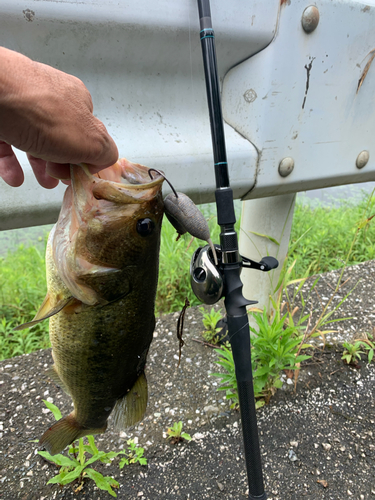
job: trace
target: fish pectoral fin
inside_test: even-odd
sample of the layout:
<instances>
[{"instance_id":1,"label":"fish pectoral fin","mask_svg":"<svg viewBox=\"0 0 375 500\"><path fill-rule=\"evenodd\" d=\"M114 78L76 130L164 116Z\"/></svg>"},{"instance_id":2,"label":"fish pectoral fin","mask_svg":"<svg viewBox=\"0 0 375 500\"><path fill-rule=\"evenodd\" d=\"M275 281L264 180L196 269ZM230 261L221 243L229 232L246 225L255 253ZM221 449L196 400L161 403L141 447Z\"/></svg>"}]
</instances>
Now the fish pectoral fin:
<instances>
[{"instance_id":1,"label":"fish pectoral fin","mask_svg":"<svg viewBox=\"0 0 375 500\"><path fill-rule=\"evenodd\" d=\"M114 425L116 429L122 430L134 425L142 419L146 410L148 396L147 379L143 371L129 392L123 397L117 400L112 414L114 421Z\"/></svg>"},{"instance_id":2,"label":"fish pectoral fin","mask_svg":"<svg viewBox=\"0 0 375 500\"><path fill-rule=\"evenodd\" d=\"M72 414L71 414L58 421L53 425L44 433L39 442L39 445L43 446L52 456L62 451L67 446L81 437L88 435L97 434L105 432L107 425L100 429L89 429L85 428L79 424Z\"/></svg>"},{"instance_id":3,"label":"fish pectoral fin","mask_svg":"<svg viewBox=\"0 0 375 500\"><path fill-rule=\"evenodd\" d=\"M56 305L52 307L50 301L49 293L47 294L41 306L32 321L25 323L14 328L13 330L17 331L29 328L50 317L60 312L65 307L69 305L77 299L71 296L67 298L59 300Z\"/></svg>"},{"instance_id":4,"label":"fish pectoral fin","mask_svg":"<svg viewBox=\"0 0 375 500\"><path fill-rule=\"evenodd\" d=\"M69 390L66 385L61 379L58 373L57 374L56 365L54 364L46 370L46 374L51 378L54 383L63 389L63 390L66 394L71 395Z\"/></svg>"}]
</instances>

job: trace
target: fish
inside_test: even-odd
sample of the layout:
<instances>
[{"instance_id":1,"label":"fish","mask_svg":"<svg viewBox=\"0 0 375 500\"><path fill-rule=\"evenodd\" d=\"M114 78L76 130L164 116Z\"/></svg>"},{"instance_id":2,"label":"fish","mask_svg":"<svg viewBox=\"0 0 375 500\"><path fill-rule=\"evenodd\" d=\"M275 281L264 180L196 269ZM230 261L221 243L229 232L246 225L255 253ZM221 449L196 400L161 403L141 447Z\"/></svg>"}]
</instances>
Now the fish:
<instances>
[{"instance_id":1,"label":"fish","mask_svg":"<svg viewBox=\"0 0 375 500\"><path fill-rule=\"evenodd\" d=\"M157 284L160 237L164 207L162 196L163 175L155 170L151 176L147 167L133 163L123 158L112 166L93 175L85 164L71 166L71 185L66 189L59 218L49 236L46 252L47 296L33 320L16 329L28 328L49 317L49 331L54 363L47 373L73 399L74 411L59 420L44 433L39 442L53 456L80 437L105 432L111 414L116 428L123 429L134 425L142 419L147 405L147 380L144 372L148 351L152 340L155 323L154 309Z\"/></svg>"}]
</instances>

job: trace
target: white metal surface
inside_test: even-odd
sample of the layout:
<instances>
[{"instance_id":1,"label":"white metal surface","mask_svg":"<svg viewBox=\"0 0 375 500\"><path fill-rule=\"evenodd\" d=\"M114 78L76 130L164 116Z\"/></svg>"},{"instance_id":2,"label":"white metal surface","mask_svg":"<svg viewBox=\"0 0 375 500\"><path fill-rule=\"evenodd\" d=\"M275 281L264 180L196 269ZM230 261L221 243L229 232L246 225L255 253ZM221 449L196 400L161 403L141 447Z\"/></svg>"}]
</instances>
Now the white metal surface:
<instances>
[{"instance_id":1,"label":"white metal surface","mask_svg":"<svg viewBox=\"0 0 375 500\"><path fill-rule=\"evenodd\" d=\"M116 141L121 156L165 171L176 188L188 194L198 203L213 201L215 184L212 160L212 149L199 34L199 24L196 0L121 0L79 0L0 0L0 44L81 78L92 94L95 114L102 120ZM268 0L266 8L263 0L231 0L229 9L227 0L211 0L212 16L217 37L218 66L221 80L229 69L266 47L274 37L280 0ZM0 178L0 230L46 223L56 220L64 187L48 192L32 181L25 156L21 154L22 164L27 170L27 180L21 188L9 188ZM237 198L244 196L254 185L258 154L253 145L230 127L225 126L232 187Z\"/></svg>"},{"instance_id":2,"label":"white metal surface","mask_svg":"<svg viewBox=\"0 0 375 500\"><path fill-rule=\"evenodd\" d=\"M256 198L337 185L375 180L375 153L374 146L375 124L375 62L371 65L362 85L357 94L358 83L375 47L375 0L365 2L354 0L319 0L312 2L319 9L320 19L317 28L309 35L303 30L301 22L303 11L310 4L304 0L281 0L279 22L275 38L265 49L233 69L225 76L223 90L223 110L226 121L259 149L260 156L255 187L246 198ZM279 162L286 157L294 159L294 170L286 177L281 177L278 172ZM364 150L368 151L370 156L368 164L360 170L356 166L357 156Z\"/></svg>"}]
</instances>

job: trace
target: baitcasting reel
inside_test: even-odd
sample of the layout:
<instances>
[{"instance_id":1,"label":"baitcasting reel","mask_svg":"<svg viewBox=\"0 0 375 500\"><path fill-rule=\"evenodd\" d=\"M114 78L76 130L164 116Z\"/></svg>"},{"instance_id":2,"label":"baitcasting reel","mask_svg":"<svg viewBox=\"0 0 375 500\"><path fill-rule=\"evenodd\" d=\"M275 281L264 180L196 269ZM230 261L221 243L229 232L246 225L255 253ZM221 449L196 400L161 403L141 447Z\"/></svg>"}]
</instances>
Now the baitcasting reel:
<instances>
[{"instance_id":1,"label":"baitcasting reel","mask_svg":"<svg viewBox=\"0 0 375 500\"><path fill-rule=\"evenodd\" d=\"M214 244L217 256L218 264L215 264L212 248L208 245L204 247L199 247L195 252L192 257L190 265L190 276L191 286L196 297L204 303L211 305L216 303L222 298L224 291L224 278L221 247ZM256 269L267 272L278 267L278 261L273 257L267 256L262 258L260 262L254 261L245 257L241 256L241 267Z\"/></svg>"}]
</instances>

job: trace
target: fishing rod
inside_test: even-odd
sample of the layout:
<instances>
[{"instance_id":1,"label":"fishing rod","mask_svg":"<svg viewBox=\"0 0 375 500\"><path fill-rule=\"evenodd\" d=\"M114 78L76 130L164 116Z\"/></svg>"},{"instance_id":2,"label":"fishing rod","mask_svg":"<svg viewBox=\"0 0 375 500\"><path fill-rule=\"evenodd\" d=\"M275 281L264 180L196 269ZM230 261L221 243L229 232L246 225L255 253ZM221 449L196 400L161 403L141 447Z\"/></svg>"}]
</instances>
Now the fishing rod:
<instances>
[{"instance_id":1,"label":"fishing rod","mask_svg":"<svg viewBox=\"0 0 375 500\"><path fill-rule=\"evenodd\" d=\"M272 257L264 257L259 263L240 256L237 233L234 226L236 220L234 208L233 192L230 186L220 95L215 46L215 37L212 24L209 0L198 0L198 6L200 22L200 34L212 139L216 187L215 194L218 223L221 229L220 238L220 245L215 245L218 258L216 265L209 246L197 249L192 258L190 269L192 289L198 298L208 304L212 304L225 296L226 319L235 367L242 425L245 456L249 488L249 500L267 500L264 488L255 405L251 361L250 331L246 306L257 302L248 300L243 296L240 275L242 267L268 271L278 266L278 261Z\"/></svg>"}]
</instances>

